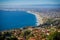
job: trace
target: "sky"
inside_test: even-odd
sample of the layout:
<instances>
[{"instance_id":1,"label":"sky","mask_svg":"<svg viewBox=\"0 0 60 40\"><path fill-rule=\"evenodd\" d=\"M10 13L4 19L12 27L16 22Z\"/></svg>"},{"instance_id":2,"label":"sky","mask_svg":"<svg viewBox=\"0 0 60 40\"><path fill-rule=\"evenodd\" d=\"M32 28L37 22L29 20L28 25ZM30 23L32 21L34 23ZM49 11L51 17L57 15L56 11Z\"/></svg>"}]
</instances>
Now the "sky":
<instances>
[{"instance_id":1,"label":"sky","mask_svg":"<svg viewBox=\"0 0 60 40\"><path fill-rule=\"evenodd\" d=\"M39 4L60 4L60 0L0 0L0 5L28 5Z\"/></svg>"}]
</instances>

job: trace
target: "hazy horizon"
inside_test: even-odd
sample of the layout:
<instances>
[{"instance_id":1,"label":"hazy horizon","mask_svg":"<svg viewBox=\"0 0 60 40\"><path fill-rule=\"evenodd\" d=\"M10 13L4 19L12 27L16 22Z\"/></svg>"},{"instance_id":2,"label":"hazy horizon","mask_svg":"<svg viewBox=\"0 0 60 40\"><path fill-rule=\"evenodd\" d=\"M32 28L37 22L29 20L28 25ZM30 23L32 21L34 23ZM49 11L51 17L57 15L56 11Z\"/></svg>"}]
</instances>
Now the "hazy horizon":
<instances>
[{"instance_id":1,"label":"hazy horizon","mask_svg":"<svg viewBox=\"0 0 60 40\"><path fill-rule=\"evenodd\" d=\"M42 4L60 4L60 0L0 0L0 5L31 5Z\"/></svg>"}]
</instances>

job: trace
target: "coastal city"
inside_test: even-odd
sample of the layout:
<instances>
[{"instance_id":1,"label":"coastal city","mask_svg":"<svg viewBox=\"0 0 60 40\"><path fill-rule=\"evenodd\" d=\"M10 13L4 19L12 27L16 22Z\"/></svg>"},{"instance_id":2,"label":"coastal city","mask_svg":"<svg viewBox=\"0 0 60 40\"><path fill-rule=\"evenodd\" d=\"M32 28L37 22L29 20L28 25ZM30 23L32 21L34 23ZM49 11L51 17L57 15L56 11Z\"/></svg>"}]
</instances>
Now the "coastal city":
<instances>
[{"instance_id":1,"label":"coastal city","mask_svg":"<svg viewBox=\"0 0 60 40\"><path fill-rule=\"evenodd\" d=\"M21 28L16 29L6 30L0 32L0 40L60 40L60 18L59 17L55 18L51 18L47 17L49 18L40 16L39 12L31 11L32 10L26 12L30 13L35 14L35 15L37 19L37 26L28 26Z\"/></svg>"},{"instance_id":2,"label":"coastal city","mask_svg":"<svg viewBox=\"0 0 60 40\"><path fill-rule=\"evenodd\" d=\"M0 0L0 40L60 40L60 0Z\"/></svg>"}]
</instances>

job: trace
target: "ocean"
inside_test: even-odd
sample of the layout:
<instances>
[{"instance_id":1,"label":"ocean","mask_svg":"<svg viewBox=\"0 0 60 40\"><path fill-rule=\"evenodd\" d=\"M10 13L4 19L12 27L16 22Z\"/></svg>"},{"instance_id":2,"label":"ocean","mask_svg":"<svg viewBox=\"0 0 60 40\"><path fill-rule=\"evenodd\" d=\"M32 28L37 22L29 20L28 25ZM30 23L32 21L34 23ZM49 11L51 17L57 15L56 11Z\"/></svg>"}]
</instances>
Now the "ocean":
<instances>
[{"instance_id":1,"label":"ocean","mask_svg":"<svg viewBox=\"0 0 60 40\"><path fill-rule=\"evenodd\" d=\"M35 15L34 15L30 13L25 12L27 11L1 11L0 9L0 31L3 30L8 30L13 29L22 28L28 26L36 26L36 19Z\"/></svg>"}]
</instances>

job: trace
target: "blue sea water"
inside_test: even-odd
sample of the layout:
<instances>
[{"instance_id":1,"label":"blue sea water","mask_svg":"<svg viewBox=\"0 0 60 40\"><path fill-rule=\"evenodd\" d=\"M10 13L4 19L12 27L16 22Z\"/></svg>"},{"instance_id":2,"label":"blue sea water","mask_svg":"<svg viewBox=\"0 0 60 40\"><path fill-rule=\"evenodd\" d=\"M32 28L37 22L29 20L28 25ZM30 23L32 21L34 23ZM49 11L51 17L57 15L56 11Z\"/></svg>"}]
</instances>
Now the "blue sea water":
<instances>
[{"instance_id":1,"label":"blue sea water","mask_svg":"<svg viewBox=\"0 0 60 40\"><path fill-rule=\"evenodd\" d=\"M0 11L0 31L3 30L7 30L11 29L20 28L27 26L35 26L36 24L36 19L35 15L28 13L24 11Z\"/></svg>"}]
</instances>

